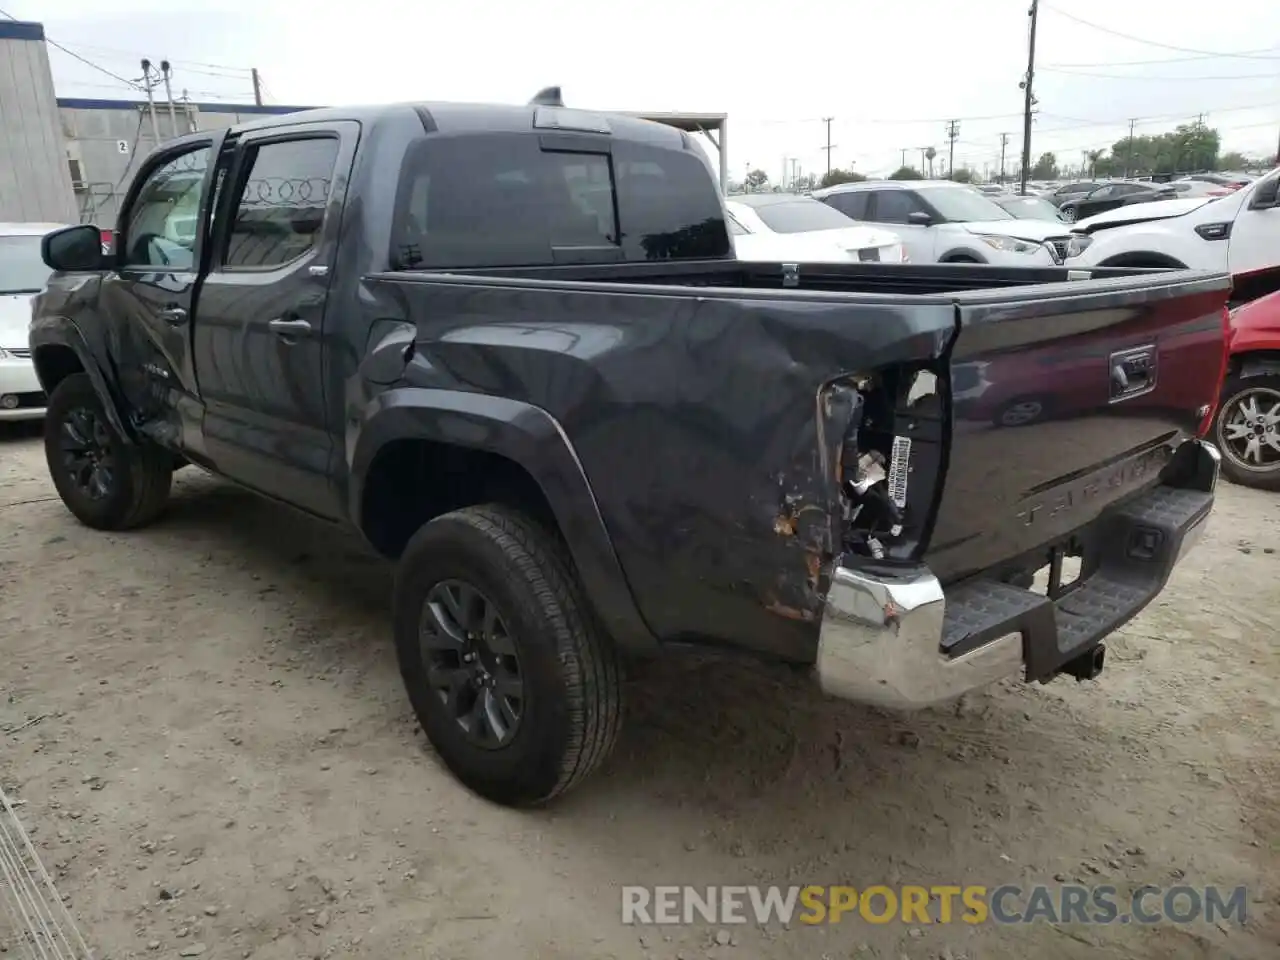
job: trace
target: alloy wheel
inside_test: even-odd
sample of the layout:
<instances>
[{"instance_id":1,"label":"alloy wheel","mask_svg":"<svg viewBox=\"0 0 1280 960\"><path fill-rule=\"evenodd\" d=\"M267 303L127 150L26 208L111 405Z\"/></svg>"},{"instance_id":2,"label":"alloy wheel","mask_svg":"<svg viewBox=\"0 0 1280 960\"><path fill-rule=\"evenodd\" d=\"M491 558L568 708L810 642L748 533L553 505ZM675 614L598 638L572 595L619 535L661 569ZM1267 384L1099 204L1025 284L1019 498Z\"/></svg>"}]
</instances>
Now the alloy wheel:
<instances>
[{"instance_id":1,"label":"alloy wheel","mask_svg":"<svg viewBox=\"0 0 1280 960\"><path fill-rule=\"evenodd\" d=\"M525 706L524 683L516 647L505 621L495 604L475 587L460 580L446 580L432 586L423 605L418 636L424 657L428 683L448 714L471 743L488 750L507 746L519 729Z\"/></svg>"},{"instance_id":2,"label":"alloy wheel","mask_svg":"<svg viewBox=\"0 0 1280 960\"><path fill-rule=\"evenodd\" d=\"M1220 450L1240 469L1261 473L1280 469L1280 391L1267 387L1258 387L1240 393L1231 398L1219 417L1217 431Z\"/></svg>"},{"instance_id":3,"label":"alloy wheel","mask_svg":"<svg viewBox=\"0 0 1280 960\"><path fill-rule=\"evenodd\" d=\"M78 491L92 501L100 501L110 496L114 483L117 466L112 449L111 436L103 417L96 411L86 407L77 407L67 412L60 426L59 447L69 478Z\"/></svg>"}]
</instances>

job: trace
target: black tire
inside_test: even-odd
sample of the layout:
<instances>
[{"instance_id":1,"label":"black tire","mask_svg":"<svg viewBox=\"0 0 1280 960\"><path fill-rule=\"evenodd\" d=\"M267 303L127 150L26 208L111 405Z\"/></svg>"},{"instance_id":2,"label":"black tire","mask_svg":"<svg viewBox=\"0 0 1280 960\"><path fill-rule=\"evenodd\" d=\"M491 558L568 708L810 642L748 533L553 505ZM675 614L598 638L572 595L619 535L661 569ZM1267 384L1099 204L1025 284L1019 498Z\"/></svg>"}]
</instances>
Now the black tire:
<instances>
[{"instance_id":1,"label":"black tire","mask_svg":"<svg viewBox=\"0 0 1280 960\"><path fill-rule=\"evenodd\" d=\"M57 385L49 399L44 420L44 444L50 476L64 504L81 523L99 530L122 530L142 526L154 520L166 506L171 488L173 455L149 443L129 444L113 429L88 375L80 373L68 376ZM68 457L67 446L85 421L96 425L98 461L110 467L96 474L102 482L92 492L79 482Z\"/></svg>"},{"instance_id":2,"label":"black tire","mask_svg":"<svg viewBox=\"0 0 1280 960\"><path fill-rule=\"evenodd\" d=\"M1241 443L1230 438L1228 426L1237 415L1244 415L1239 406L1252 395L1260 400L1262 406L1270 407L1280 402L1280 375L1244 377L1228 377L1222 388L1218 409L1213 422L1213 440L1222 455L1221 463L1222 471L1228 479L1239 485L1268 490L1280 490L1280 455L1262 465L1249 465ZM1267 449L1265 444L1261 447L1260 456L1266 457Z\"/></svg>"},{"instance_id":3,"label":"black tire","mask_svg":"<svg viewBox=\"0 0 1280 960\"><path fill-rule=\"evenodd\" d=\"M485 505L448 513L424 525L409 541L398 568L393 605L395 642L403 681L416 714L433 747L453 774L471 790L499 804L528 807L545 802L581 782L607 758L616 740L622 717L621 672L617 652L586 602L559 539L521 513L500 505ZM451 584L465 584L491 603L508 627L504 633L518 656L523 694L521 714L508 742L500 746L476 744L430 681L421 625L433 590Z\"/></svg>"}]
</instances>

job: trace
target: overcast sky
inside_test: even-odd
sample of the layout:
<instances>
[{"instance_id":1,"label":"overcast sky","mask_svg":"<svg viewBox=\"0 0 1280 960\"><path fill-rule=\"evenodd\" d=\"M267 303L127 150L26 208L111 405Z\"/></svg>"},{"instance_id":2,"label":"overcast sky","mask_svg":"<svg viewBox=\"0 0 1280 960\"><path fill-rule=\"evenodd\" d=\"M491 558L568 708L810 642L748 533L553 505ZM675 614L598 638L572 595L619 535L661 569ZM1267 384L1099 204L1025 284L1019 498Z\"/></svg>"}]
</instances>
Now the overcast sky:
<instances>
[{"instance_id":1,"label":"overcast sky","mask_svg":"<svg viewBox=\"0 0 1280 960\"><path fill-rule=\"evenodd\" d=\"M921 146L932 145L946 157L946 120L960 119L955 165L999 166L1000 132L1008 132L1010 165L1021 149L1021 78L1025 68L1029 0L734 1L648 0L641 4L586 0L502 0L303 2L296 0L109 0L0 0L0 8L18 18L41 20L50 38L127 81L138 77L141 56L174 61L175 83L197 100L253 101L248 67L260 68L268 103L318 105L397 100L525 101L543 85L561 84L568 104L599 109L723 112L730 116L729 171L737 179L751 164L778 180L785 157L796 157L803 170L825 170L826 117L831 117L832 164L883 175L906 159L918 166ZM1082 151L1111 145L1136 117L1138 133L1159 133L1200 114L1223 134L1224 148L1271 155L1280 135L1280 1L1233 0L1221 16L1212 5L1150 0L1053 0L1042 3L1039 21L1033 154L1053 149L1061 161L1079 163ZM128 97L130 87L58 50L50 50L56 83L61 96Z\"/></svg>"}]
</instances>

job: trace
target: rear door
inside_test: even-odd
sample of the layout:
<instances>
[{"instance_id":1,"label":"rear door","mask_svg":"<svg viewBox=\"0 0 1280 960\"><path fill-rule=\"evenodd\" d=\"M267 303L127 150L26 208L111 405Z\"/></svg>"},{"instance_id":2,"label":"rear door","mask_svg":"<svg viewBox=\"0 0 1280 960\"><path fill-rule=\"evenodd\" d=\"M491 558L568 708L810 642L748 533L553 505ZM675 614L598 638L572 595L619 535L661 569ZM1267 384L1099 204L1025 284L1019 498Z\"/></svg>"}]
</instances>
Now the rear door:
<instances>
[{"instance_id":1,"label":"rear door","mask_svg":"<svg viewBox=\"0 0 1280 960\"><path fill-rule=\"evenodd\" d=\"M935 248L937 231L933 227L910 223L909 215L914 212L930 212L914 192L903 190L876 190L871 192L868 215L868 220L877 224L883 224L900 237L911 261L917 263L934 263L936 258Z\"/></svg>"},{"instance_id":2,"label":"rear door","mask_svg":"<svg viewBox=\"0 0 1280 960\"><path fill-rule=\"evenodd\" d=\"M359 132L358 123L295 124L241 135L217 213L209 269L199 295L193 341L197 377L204 403L203 446L214 468L236 481L324 517L340 517L332 462L341 446L334 438L341 425L327 422L322 366L325 309L346 187Z\"/></svg>"},{"instance_id":3,"label":"rear door","mask_svg":"<svg viewBox=\"0 0 1280 960\"><path fill-rule=\"evenodd\" d=\"M967 375L969 388L953 402L951 447L943 494L929 550L931 565L940 579L955 580L1054 541L1094 519L1105 506L1155 482L1175 443L1192 434L1217 392L1223 344L1223 312L1229 288L1229 277L1197 275L1175 282L1157 275L1080 282L1076 293L1069 284L956 294L960 327L950 360L954 380Z\"/></svg>"},{"instance_id":4,"label":"rear door","mask_svg":"<svg viewBox=\"0 0 1280 960\"><path fill-rule=\"evenodd\" d=\"M131 410L152 428L164 431L166 438L190 447L199 432L199 399L191 349L191 313L205 251L207 222L216 162L225 135L221 131L183 138L151 157L135 178L124 201L117 226L114 269L104 276L101 292L104 313L118 320L110 329L120 382Z\"/></svg>"}]
</instances>

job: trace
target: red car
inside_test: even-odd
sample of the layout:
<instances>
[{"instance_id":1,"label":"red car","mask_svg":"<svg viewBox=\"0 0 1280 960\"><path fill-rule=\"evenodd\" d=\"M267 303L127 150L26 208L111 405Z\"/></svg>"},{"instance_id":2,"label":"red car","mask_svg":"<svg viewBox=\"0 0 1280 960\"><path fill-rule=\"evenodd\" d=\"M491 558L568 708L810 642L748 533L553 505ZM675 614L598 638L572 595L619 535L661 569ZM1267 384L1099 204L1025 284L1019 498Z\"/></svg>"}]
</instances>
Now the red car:
<instances>
[{"instance_id":1,"label":"red car","mask_svg":"<svg viewBox=\"0 0 1280 960\"><path fill-rule=\"evenodd\" d=\"M1222 454L1222 470L1234 483L1280 491L1280 291L1243 304L1232 312L1229 339L1230 359L1213 428L1213 439Z\"/></svg>"}]
</instances>

